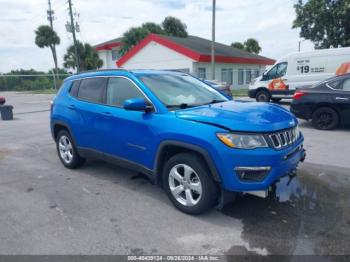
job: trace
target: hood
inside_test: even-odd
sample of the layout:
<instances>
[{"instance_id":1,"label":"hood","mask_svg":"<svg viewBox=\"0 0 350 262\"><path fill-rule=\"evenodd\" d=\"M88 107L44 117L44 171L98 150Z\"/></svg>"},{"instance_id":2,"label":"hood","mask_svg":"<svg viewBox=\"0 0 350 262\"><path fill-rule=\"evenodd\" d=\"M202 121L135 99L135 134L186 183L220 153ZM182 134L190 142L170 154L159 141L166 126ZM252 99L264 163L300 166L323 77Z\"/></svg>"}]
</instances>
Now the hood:
<instances>
[{"instance_id":1,"label":"hood","mask_svg":"<svg viewBox=\"0 0 350 262\"><path fill-rule=\"evenodd\" d=\"M292 127L296 125L297 121L292 113L280 106L274 104L253 102L233 101L220 103L181 110L175 112L176 116L182 119L201 122L223 127L232 131L253 132L271 132Z\"/></svg>"}]
</instances>

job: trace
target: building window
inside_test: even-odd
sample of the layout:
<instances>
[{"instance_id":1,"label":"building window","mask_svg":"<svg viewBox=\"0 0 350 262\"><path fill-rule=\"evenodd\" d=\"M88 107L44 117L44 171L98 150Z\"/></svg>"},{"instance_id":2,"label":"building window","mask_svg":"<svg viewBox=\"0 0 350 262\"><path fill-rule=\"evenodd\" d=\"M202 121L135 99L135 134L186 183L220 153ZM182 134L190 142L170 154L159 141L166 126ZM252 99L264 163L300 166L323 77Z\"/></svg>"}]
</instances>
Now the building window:
<instances>
[{"instance_id":1,"label":"building window","mask_svg":"<svg viewBox=\"0 0 350 262\"><path fill-rule=\"evenodd\" d=\"M112 60L114 61L119 60L120 56L119 50L113 49L111 51L112 56Z\"/></svg>"},{"instance_id":2,"label":"building window","mask_svg":"<svg viewBox=\"0 0 350 262\"><path fill-rule=\"evenodd\" d=\"M255 70L254 71L254 78L256 78L260 76L260 71L261 70L257 69Z\"/></svg>"},{"instance_id":3,"label":"building window","mask_svg":"<svg viewBox=\"0 0 350 262\"><path fill-rule=\"evenodd\" d=\"M246 84L249 84L251 82L252 78L252 73L251 69L246 69Z\"/></svg>"},{"instance_id":4,"label":"building window","mask_svg":"<svg viewBox=\"0 0 350 262\"><path fill-rule=\"evenodd\" d=\"M221 81L226 83L228 85L232 85L233 81L233 69L221 69Z\"/></svg>"},{"instance_id":5,"label":"building window","mask_svg":"<svg viewBox=\"0 0 350 262\"><path fill-rule=\"evenodd\" d=\"M206 68L198 68L198 78L202 79L206 79Z\"/></svg>"},{"instance_id":6,"label":"building window","mask_svg":"<svg viewBox=\"0 0 350 262\"><path fill-rule=\"evenodd\" d=\"M244 83L244 70L242 69L238 69L238 85L243 85Z\"/></svg>"}]
</instances>

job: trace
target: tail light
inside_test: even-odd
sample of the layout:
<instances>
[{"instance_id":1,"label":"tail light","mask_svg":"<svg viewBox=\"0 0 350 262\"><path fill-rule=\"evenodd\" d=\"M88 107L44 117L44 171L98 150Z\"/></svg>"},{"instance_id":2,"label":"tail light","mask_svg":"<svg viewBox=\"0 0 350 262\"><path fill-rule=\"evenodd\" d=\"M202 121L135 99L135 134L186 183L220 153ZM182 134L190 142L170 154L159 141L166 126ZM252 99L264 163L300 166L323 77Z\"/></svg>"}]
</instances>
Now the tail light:
<instances>
[{"instance_id":1,"label":"tail light","mask_svg":"<svg viewBox=\"0 0 350 262\"><path fill-rule=\"evenodd\" d=\"M301 91L296 91L294 94L293 99L298 100L302 98L302 97L308 93Z\"/></svg>"}]
</instances>

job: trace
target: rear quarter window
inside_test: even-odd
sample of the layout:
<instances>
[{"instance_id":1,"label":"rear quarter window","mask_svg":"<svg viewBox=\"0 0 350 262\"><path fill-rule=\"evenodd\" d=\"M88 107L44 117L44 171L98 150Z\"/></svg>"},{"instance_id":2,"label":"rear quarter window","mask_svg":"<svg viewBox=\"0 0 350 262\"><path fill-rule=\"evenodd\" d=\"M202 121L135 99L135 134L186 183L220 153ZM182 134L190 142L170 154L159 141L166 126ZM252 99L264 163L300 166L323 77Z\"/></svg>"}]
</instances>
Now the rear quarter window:
<instances>
[{"instance_id":1,"label":"rear quarter window","mask_svg":"<svg viewBox=\"0 0 350 262\"><path fill-rule=\"evenodd\" d=\"M77 97L78 93L79 86L80 84L80 80L75 80L77 81L73 81L72 85L69 92L70 94L71 95L75 97Z\"/></svg>"}]
</instances>

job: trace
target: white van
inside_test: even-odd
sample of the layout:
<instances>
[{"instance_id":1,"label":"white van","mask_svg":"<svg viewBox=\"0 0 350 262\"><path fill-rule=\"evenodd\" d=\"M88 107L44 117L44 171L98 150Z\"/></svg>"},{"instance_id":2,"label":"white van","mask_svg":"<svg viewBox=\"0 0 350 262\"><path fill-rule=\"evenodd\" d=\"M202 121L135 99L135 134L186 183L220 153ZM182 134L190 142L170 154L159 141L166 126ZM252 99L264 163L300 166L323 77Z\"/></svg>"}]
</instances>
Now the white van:
<instances>
[{"instance_id":1,"label":"white van","mask_svg":"<svg viewBox=\"0 0 350 262\"><path fill-rule=\"evenodd\" d=\"M284 98L291 98L297 88L304 87L308 87L312 85L335 75L336 70L343 63L350 62L350 47L345 48L325 49L306 52L293 53L279 60L269 69L262 75L255 79L250 83L248 93L250 97L262 102L267 102L271 100L275 102L279 101Z\"/></svg>"}]
</instances>

